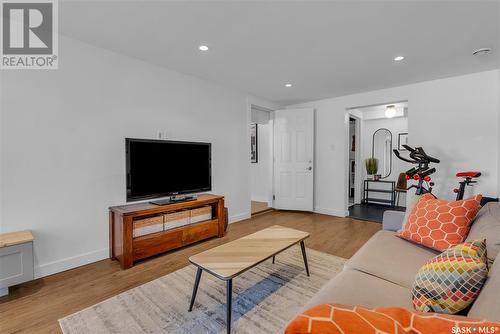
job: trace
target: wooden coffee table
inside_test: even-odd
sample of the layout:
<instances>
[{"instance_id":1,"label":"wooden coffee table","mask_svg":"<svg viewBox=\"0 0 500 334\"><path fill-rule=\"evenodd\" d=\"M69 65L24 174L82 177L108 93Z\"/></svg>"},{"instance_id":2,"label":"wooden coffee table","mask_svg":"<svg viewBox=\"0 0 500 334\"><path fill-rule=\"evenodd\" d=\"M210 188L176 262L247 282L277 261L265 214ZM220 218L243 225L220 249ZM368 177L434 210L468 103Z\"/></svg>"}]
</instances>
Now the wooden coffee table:
<instances>
[{"instance_id":1,"label":"wooden coffee table","mask_svg":"<svg viewBox=\"0 0 500 334\"><path fill-rule=\"evenodd\" d=\"M232 279L249 269L272 257L273 264L277 254L296 244L300 243L303 258L307 276L309 276L309 271L305 249L304 240L309 237L309 233L276 225L257 232L190 257L189 261L197 267L197 272L190 304L189 311L192 311L202 272L205 271L226 282L227 288L227 300L226 304L227 314L227 333L230 333L231 323L232 285Z\"/></svg>"}]
</instances>

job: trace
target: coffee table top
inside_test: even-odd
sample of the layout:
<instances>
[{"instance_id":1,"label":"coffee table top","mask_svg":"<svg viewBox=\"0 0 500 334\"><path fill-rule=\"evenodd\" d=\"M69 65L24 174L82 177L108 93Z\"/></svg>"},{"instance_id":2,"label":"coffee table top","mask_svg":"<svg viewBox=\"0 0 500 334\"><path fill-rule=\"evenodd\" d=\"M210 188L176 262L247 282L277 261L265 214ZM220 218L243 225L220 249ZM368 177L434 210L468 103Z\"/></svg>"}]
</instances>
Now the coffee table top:
<instances>
[{"instance_id":1,"label":"coffee table top","mask_svg":"<svg viewBox=\"0 0 500 334\"><path fill-rule=\"evenodd\" d=\"M309 237L309 233L294 229L276 225L208 250L190 257L190 262L199 267L224 280L230 279L265 260L277 254L295 244Z\"/></svg>"}]
</instances>

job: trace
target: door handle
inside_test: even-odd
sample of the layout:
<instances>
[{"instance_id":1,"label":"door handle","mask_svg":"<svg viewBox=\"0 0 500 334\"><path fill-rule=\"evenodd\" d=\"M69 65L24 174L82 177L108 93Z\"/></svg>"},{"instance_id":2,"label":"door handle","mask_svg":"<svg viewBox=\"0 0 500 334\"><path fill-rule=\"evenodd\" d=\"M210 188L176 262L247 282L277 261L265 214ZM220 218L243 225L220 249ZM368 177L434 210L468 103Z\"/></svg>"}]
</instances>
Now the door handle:
<instances>
[{"instance_id":1,"label":"door handle","mask_svg":"<svg viewBox=\"0 0 500 334\"><path fill-rule=\"evenodd\" d=\"M306 167L306 170L311 171L312 169L312 168L310 165L307 169Z\"/></svg>"}]
</instances>

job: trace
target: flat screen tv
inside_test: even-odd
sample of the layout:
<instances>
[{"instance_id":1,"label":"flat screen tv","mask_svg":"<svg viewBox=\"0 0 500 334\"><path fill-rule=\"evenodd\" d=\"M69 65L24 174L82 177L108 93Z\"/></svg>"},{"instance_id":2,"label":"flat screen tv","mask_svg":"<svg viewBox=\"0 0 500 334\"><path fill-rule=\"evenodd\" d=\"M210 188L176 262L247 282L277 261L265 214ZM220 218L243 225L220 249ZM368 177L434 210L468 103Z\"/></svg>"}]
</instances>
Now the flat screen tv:
<instances>
[{"instance_id":1,"label":"flat screen tv","mask_svg":"<svg viewBox=\"0 0 500 334\"><path fill-rule=\"evenodd\" d=\"M185 194L189 194L211 190L211 143L137 139L126 138L126 147L127 201L133 201Z\"/></svg>"}]
</instances>

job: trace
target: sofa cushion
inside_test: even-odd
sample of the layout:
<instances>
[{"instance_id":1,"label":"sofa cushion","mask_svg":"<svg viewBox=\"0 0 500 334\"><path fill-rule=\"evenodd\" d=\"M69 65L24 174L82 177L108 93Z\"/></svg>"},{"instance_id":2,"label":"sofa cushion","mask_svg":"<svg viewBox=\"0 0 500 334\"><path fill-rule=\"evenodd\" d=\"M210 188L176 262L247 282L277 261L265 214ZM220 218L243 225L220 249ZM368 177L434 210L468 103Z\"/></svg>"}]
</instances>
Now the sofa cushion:
<instances>
[{"instance_id":1,"label":"sofa cushion","mask_svg":"<svg viewBox=\"0 0 500 334\"><path fill-rule=\"evenodd\" d=\"M481 194L465 200L452 201L437 199L431 194L426 194L421 196L418 202L411 212L409 219L400 235L403 238L423 245L439 251L443 251L450 247L461 243L467 238L472 222L476 215L480 207Z\"/></svg>"},{"instance_id":2,"label":"sofa cushion","mask_svg":"<svg viewBox=\"0 0 500 334\"><path fill-rule=\"evenodd\" d=\"M419 271L416 277L412 291L414 308L418 311L425 312L433 312L451 314L456 314L470 305L478 296L483 286L488 274L488 267L486 253L486 245L484 239L471 242L463 243L450 248L427 262Z\"/></svg>"},{"instance_id":3,"label":"sofa cushion","mask_svg":"<svg viewBox=\"0 0 500 334\"><path fill-rule=\"evenodd\" d=\"M403 308L393 307L370 309L360 306L336 304L322 304L307 310L295 317L285 330L285 334L340 334L405 333L433 334L438 333L493 333L497 332L496 328L500 327L500 322L486 322L461 316L447 315L439 315L414 312Z\"/></svg>"},{"instance_id":4,"label":"sofa cushion","mask_svg":"<svg viewBox=\"0 0 500 334\"><path fill-rule=\"evenodd\" d=\"M405 216L405 212L400 211L386 210L383 213L382 229L388 231L400 231Z\"/></svg>"},{"instance_id":5,"label":"sofa cushion","mask_svg":"<svg viewBox=\"0 0 500 334\"><path fill-rule=\"evenodd\" d=\"M486 239L487 251L488 258L490 262L493 262L500 250L500 203L496 202L490 202L485 205L478 213L472 225L466 241L481 240Z\"/></svg>"},{"instance_id":6,"label":"sofa cushion","mask_svg":"<svg viewBox=\"0 0 500 334\"><path fill-rule=\"evenodd\" d=\"M439 253L425 247L417 245L397 237L396 232L386 231L379 231L369 240L363 246L350 260L348 260L345 266L349 268L359 270L386 280L404 287L411 289L416 275L421 266Z\"/></svg>"},{"instance_id":7,"label":"sofa cushion","mask_svg":"<svg viewBox=\"0 0 500 334\"><path fill-rule=\"evenodd\" d=\"M343 271L333 278L307 302L303 309L308 309L316 305L327 303L356 304L371 308L378 307L400 306L401 307L412 308L410 289L405 288L362 272L345 268Z\"/></svg>"},{"instance_id":8,"label":"sofa cushion","mask_svg":"<svg viewBox=\"0 0 500 334\"><path fill-rule=\"evenodd\" d=\"M500 252L496 257L495 261L489 271L489 276L484 285L479 296L473 304L468 314L469 317L484 319L495 321L500 321L500 300L499 296L500 286Z\"/></svg>"}]
</instances>

